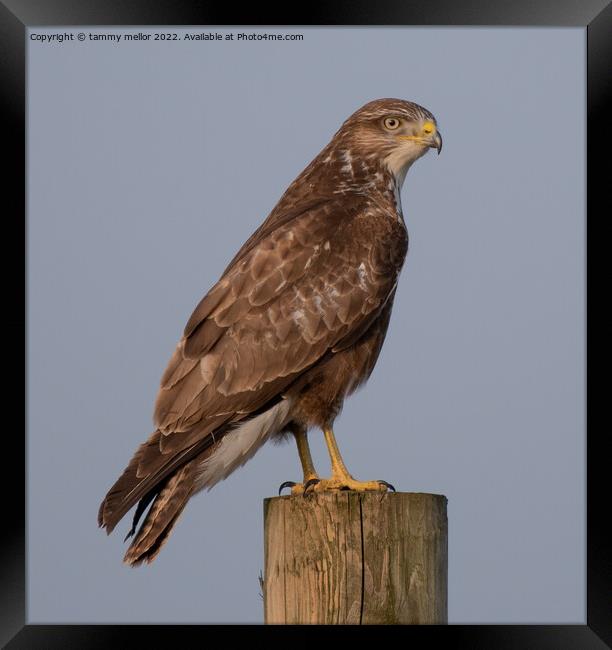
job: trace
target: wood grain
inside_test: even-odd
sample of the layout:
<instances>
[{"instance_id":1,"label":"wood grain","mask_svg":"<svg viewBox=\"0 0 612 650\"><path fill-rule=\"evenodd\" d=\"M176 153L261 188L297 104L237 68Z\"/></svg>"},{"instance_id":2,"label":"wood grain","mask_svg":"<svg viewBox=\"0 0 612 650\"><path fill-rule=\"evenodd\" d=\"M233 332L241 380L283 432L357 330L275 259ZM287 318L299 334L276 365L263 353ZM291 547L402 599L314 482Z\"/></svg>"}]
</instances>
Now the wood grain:
<instances>
[{"instance_id":1,"label":"wood grain","mask_svg":"<svg viewBox=\"0 0 612 650\"><path fill-rule=\"evenodd\" d=\"M447 622L447 531L446 496L421 493L364 493L343 491L300 496L287 496L265 499L264 504L264 543L265 563L263 592L266 623L305 624L430 624Z\"/></svg>"}]
</instances>

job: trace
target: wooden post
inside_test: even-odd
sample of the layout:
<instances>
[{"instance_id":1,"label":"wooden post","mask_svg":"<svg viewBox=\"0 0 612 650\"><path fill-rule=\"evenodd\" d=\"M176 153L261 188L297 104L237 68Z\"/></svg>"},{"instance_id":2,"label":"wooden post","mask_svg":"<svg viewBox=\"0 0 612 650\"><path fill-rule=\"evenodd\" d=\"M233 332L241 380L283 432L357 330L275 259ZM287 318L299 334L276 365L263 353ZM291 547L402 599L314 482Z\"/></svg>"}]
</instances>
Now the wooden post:
<instances>
[{"instance_id":1,"label":"wooden post","mask_svg":"<svg viewBox=\"0 0 612 650\"><path fill-rule=\"evenodd\" d=\"M300 496L287 496L264 499L264 542L265 564L263 583L265 622L296 624L424 624L447 623L447 531L446 496L421 493L384 493L344 491Z\"/></svg>"}]
</instances>

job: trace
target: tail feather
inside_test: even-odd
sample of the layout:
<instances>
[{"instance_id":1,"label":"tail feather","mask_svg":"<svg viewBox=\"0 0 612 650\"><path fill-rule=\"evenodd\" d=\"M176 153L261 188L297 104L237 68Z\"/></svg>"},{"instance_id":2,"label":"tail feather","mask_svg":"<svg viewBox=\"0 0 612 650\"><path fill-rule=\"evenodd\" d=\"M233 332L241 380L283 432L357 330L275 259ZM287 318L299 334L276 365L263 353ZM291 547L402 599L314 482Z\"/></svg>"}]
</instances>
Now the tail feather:
<instances>
[{"instance_id":1,"label":"tail feather","mask_svg":"<svg viewBox=\"0 0 612 650\"><path fill-rule=\"evenodd\" d=\"M137 507L134 516L133 515L132 527L123 540L125 542L129 538L133 536L138 526L138 523L142 515L153 500L164 486L165 482L162 481L146 495L139 500Z\"/></svg>"},{"instance_id":2,"label":"tail feather","mask_svg":"<svg viewBox=\"0 0 612 650\"><path fill-rule=\"evenodd\" d=\"M125 470L110 489L99 507L98 516L98 525L106 529L108 535L112 532L117 524L130 509L143 498L147 500L145 505L141 507L138 516L155 495L163 487L163 480L180 467L213 445L215 437L209 436L176 454L164 454L160 449L160 442L162 435L158 429L149 438L146 442L140 445Z\"/></svg>"},{"instance_id":3,"label":"tail feather","mask_svg":"<svg viewBox=\"0 0 612 650\"><path fill-rule=\"evenodd\" d=\"M150 488L142 490L142 478L138 476L138 469L145 454L153 449L159 448L160 432L156 430L146 442L140 445L125 470L110 489L101 504L98 513L98 525L105 528L109 535L120 520L126 513Z\"/></svg>"},{"instance_id":4,"label":"tail feather","mask_svg":"<svg viewBox=\"0 0 612 650\"><path fill-rule=\"evenodd\" d=\"M187 463L177 470L170 477L157 495L136 537L125 554L124 562L132 566L137 566L144 562L150 563L157 555L166 541L190 497L193 495L196 459Z\"/></svg>"},{"instance_id":5,"label":"tail feather","mask_svg":"<svg viewBox=\"0 0 612 650\"><path fill-rule=\"evenodd\" d=\"M127 467L108 492L98 510L98 524L110 533L129 510L137 504L132 526L124 541L134 535L141 517L149 509L124 558L124 562L133 566L152 561L157 555L168 537L190 497L204 487L210 488L246 462L268 438L273 431L280 430L287 415L290 404L289 400L282 400L268 409L241 422L223 426L210 432L204 432L201 439L178 452L162 449L163 434L156 430L143 445L139 446Z\"/></svg>"}]
</instances>

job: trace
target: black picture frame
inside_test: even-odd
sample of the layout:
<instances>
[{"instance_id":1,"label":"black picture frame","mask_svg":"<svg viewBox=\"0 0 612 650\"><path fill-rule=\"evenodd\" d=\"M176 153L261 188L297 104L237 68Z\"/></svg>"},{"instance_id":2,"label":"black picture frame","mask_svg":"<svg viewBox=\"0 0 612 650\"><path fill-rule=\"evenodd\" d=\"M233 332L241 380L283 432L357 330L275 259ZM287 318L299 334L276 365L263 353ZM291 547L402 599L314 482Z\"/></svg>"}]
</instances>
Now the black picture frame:
<instances>
[{"instance_id":1,"label":"black picture frame","mask_svg":"<svg viewBox=\"0 0 612 650\"><path fill-rule=\"evenodd\" d=\"M185 634L201 634L206 643L206 631L198 631L201 626L27 625L25 620L25 430L23 439L17 431L21 429L21 417L12 417L25 385L25 111L26 29L35 26L76 26L81 25L415 25L577 26L587 29L587 252L589 255L588 276L592 280L593 244L598 226L609 219L609 165L597 165L599 152L608 150L611 130L606 124L612 94L612 5L609 0L521 0L512 3L495 0L342 1L326 7L304 7L308 14L287 15L287 8L277 4L242 8L239 19L230 6L212 6L197 0L5 0L0 4L0 74L4 110L5 218L2 226L9 232L3 258L5 296L9 292L4 324L8 325L4 348L16 356L4 377L17 394L8 396L3 441L2 535L0 535L0 642L8 648L93 648L180 645ZM451 647L507 650L511 648L590 649L612 647L612 545L606 536L610 507L607 503L605 425L595 429L592 393L587 401L587 625L483 625L414 626L401 629L403 643L445 643ZM244 626L277 636L279 642L295 638L294 627ZM587 384L596 370L593 368L593 346L587 346ZM325 635L347 634L345 628L326 628ZM593 319L587 319L587 340L592 340ZM305 640L311 632L301 627L297 633Z\"/></svg>"}]
</instances>

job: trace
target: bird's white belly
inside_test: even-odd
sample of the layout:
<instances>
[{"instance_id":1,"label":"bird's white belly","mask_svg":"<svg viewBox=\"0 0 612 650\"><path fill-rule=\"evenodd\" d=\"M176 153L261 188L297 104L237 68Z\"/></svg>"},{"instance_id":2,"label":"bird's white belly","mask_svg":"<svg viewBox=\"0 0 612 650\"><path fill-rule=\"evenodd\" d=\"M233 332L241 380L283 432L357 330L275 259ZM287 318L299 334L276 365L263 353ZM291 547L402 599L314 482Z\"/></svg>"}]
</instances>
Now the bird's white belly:
<instances>
[{"instance_id":1,"label":"bird's white belly","mask_svg":"<svg viewBox=\"0 0 612 650\"><path fill-rule=\"evenodd\" d=\"M224 479L237 468L245 464L268 439L272 434L281 430L286 421L290 410L291 400L284 399L266 411L238 425L224 435L216 450L199 465L195 481L195 492L205 488L210 489L218 482Z\"/></svg>"}]
</instances>

